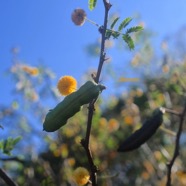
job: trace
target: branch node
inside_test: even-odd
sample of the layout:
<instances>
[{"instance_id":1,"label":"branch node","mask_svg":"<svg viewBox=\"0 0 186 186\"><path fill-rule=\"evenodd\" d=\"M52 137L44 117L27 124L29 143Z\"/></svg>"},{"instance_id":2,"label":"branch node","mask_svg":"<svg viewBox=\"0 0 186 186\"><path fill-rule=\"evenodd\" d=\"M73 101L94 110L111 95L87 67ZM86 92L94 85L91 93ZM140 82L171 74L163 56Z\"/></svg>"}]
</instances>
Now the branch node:
<instances>
[{"instance_id":1,"label":"branch node","mask_svg":"<svg viewBox=\"0 0 186 186\"><path fill-rule=\"evenodd\" d=\"M91 76L94 81L96 81L96 74L94 73L92 73Z\"/></svg>"},{"instance_id":2,"label":"branch node","mask_svg":"<svg viewBox=\"0 0 186 186\"><path fill-rule=\"evenodd\" d=\"M98 30L102 35L104 28L104 26L100 26Z\"/></svg>"},{"instance_id":3,"label":"branch node","mask_svg":"<svg viewBox=\"0 0 186 186\"><path fill-rule=\"evenodd\" d=\"M80 144L81 142L81 144L85 149L87 147L87 143L85 139L81 139Z\"/></svg>"},{"instance_id":4,"label":"branch node","mask_svg":"<svg viewBox=\"0 0 186 186\"><path fill-rule=\"evenodd\" d=\"M108 11L112 6L113 5L108 2L105 2L105 6Z\"/></svg>"},{"instance_id":5,"label":"branch node","mask_svg":"<svg viewBox=\"0 0 186 186\"><path fill-rule=\"evenodd\" d=\"M97 173L99 170L99 168L95 165L94 164L92 168L95 173Z\"/></svg>"}]
</instances>

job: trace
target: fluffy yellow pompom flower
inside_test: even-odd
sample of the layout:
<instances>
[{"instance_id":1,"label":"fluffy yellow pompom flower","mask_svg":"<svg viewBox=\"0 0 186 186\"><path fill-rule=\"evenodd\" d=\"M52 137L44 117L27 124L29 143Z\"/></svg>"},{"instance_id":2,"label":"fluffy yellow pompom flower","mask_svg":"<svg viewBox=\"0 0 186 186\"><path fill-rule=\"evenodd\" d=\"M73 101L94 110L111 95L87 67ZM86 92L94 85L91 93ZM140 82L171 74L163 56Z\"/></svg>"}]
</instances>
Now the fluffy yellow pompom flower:
<instances>
[{"instance_id":1,"label":"fluffy yellow pompom flower","mask_svg":"<svg viewBox=\"0 0 186 186\"><path fill-rule=\"evenodd\" d=\"M77 87L77 83L76 79L71 76L64 76L60 78L58 82L57 87L60 93L60 94L65 96L70 94L75 91L76 91Z\"/></svg>"},{"instance_id":2,"label":"fluffy yellow pompom flower","mask_svg":"<svg viewBox=\"0 0 186 186\"><path fill-rule=\"evenodd\" d=\"M82 186L88 183L88 182L90 178L90 177L89 173L87 169L83 167L78 167L74 172L73 177L74 175L74 180L77 184L78 186Z\"/></svg>"}]
</instances>

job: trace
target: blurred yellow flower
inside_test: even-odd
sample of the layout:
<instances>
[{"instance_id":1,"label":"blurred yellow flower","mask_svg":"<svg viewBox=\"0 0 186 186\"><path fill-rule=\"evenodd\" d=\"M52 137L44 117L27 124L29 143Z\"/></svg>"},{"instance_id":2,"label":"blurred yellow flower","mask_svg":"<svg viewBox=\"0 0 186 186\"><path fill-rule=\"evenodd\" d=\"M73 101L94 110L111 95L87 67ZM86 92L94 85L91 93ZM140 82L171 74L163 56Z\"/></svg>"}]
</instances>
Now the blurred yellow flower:
<instances>
[{"instance_id":1,"label":"blurred yellow flower","mask_svg":"<svg viewBox=\"0 0 186 186\"><path fill-rule=\"evenodd\" d=\"M143 171L141 175L144 180L148 180L150 177L149 173L147 171Z\"/></svg>"},{"instance_id":2,"label":"blurred yellow flower","mask_svg":"<svg viewBox=\"0 0 186 186\"><path fill-rule=\"evenodd\" d=\"M132 125L134 121L132 116L125 116L124 119L124 123L128 125Z\"/></svg>"},{"instance_id":3,"label":"blurred yellow flower","mask_svg":"<svg viewBox=\"0 0 186 186\"><path fill-rule=\"evenodd\" d=\"M64 76L60 78L58 82L57 87L60 93L60 94L65 96L70 94L75 91L76 91L77 85L76 79L71 76Z\"/></svg>"},{"instance_id":4,"label":"blurred yellow flower","mask_svg":"<svg viewBox=\"0 0 186 186\"><path fill-rule=\"evenodd\" d=\"M136 53L132 59L131 61L131 65L134 67L137 67L140 63L141 58L142 58L140 53Z\"/></svg>"},{"instance_id":5,"label":"blurred yellow flower","mask_svg":"<svg viewBox=\"0 0 186 186\"><path fill-rule=\"evenodd\" d=\"M89 173L87 169L83 167L78 167L74 172L73 176L74 178L75 183L76 182L78 186L82 186L88 183L90 177Z\"/></svg>"},{"instance_id":6,"label":"blurred yellow flower","mask_svg":"<svg viewBox=\"0 0 186 186\"><path fill-rule=\"evenodd\" d=\"M161 160L163 157L161 152L159 151L154 151L154 156L156 160L161 161Z\"/></svg>"},{"instance_id":7,"label":"blurred yellow flower","mask_svg":"<svg viewBox=\"0 0 186 186\"><path fill-rule=\"evenodd\" d=\"M108 128L110 132L116 131L119 127L119 123L116 119L112 118L110 120L109 118L108 124Z\"/></svg>"},{"instance_id":8,"label":"blurred yellow flower","mask_svg":"<svg viewBox=\"0 0 186 186\"><path fill-rule=\"evenodd\" d=\"M53 155L56 157L60 157L60 156L64 158L66 158L67 157L69 153L67 144L62 144L61 146L57 147L57 145L53 145L53 147L51 146L52 147L51 150L53 151Z\"/></svg>"},{"instance_id":9,"label":"blurred yellow flower","mask_svg":"<svg viewBox=\"0 0 186 186\"><path fill-rule=\"evenodd\" d=\"M73 22L74 22L74 24L78 26L82 26L84 24L86 17L86 12L82 9L75 9L74 12L73 12L71 17Z\"/></svg>"},{"instance_id":10,"label":"blurred yellow flower","mask_svg":"<svg viewBox=\"0 0 186 186\"><path fill-rule=\"evenodd\" d=\"M107 122L106 118L102 117L103 118L100 118L99 122L99 126L105 128L107 126Z\"/></svg>"},{"instance_id":11,"label":"blurred yellow flower","mask_svg":"<svg viewBox=\"0 0 186 186\"><path fill-rule=\"evenodd\" d=\"M170 69L169 65L166 64L162 66L162 72L164 73L168 73Z\"/></svg>"},{"instance_id":12,"label":"blurred yellow flower","mask_svg":"<svg viewBox=\"0 0 186 186\"><path fill-rule=\"evenodd\" d=\"M67 161L68 165L72 167L73 166L74 166L76 161L75 160L74 158L68 158Z\"/></svg>"},{"instance_id":13,"label":"blurred yellow flower","mask_svg":"<svg viewBox=\"0 0 186 186\"><path fill-rule=\"evenodd\" d=\"M53 151L54 158L55 157L60 157L61 153L59 149L57 149Z\"/></svg>"},{"instance_id":14,"label":"blurred yellow flower","mask_svg":"<svg viewBox=\"0 0 186 186\"><path fill-rule=\"evenodd\" d=\"M177 171L176 174L178 178L178 179L181 183L183 186L186 185L186 172L184 171Z\"/></svg>"},{"instance_id":15,"label":"blurred yellow flower","mask_svg":"<svg viewBox=\"0 0 186 186\"><path fill-rule=\"evenodd\" d=\"M136 90L136 95L137 97L141 97L143 94L143 90L139 88Z\"/></svg>"},{"instance_id":16,"label":"blurred yellow flower","mask_svg":"<svg viewBox=\"0 0 186 186\"><path fill-rule=\"evenodd\" d=\"M22 70L29 74L33 76L37 76L39 73L39 72L38 68L24 65L23 67L22 65Z\"/></svg>"}]
</instances>

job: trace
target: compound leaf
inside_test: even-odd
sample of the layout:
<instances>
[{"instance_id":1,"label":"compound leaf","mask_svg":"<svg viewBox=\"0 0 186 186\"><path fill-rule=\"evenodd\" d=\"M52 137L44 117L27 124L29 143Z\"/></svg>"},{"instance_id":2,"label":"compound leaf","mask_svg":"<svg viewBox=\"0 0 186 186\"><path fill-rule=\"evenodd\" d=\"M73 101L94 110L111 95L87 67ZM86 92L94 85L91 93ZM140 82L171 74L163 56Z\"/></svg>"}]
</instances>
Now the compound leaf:
<instances>
[{"instance_id":1,"label":"compound leaf","mask_svg":"<svg viewBox=\"0 0 186 186\"><path fill-rule=\"evenodd\" d=\"M97 1L98 0L89 0L88 3L89 6L88 6L91 11L95 8Z\"/></svg>"},{"instance_id":2,"label":"compound leaf","mask_svg":"<svg viewBox=\"0 0 186 186\"><path fill-rule=\"evenodd\" d=\"M10 137L10 138L7 139L3 141L1 141L1 145L0 146L4 154L11 155L11 151L13 150L15 145L21 140L21 137L18 137L14 139Z\"/></svg>"},{"instance_id":3,"label":"compound leaf","mask_svg":"<svg viewBox=\"0 0 186 186\"><path fill-rule=\"evenodd\" d=\"M110 28L113 29L115 25L119 19L119 17L116 17L112 23Z\"/></svg>"},{"instance_id":4,"label":"compound leaf","mask_svg":"<svg viewBox=\"0 0 186 186\"><path fill-rule=\"evenodd\" d=\"M118 31L120 31L128 25L132 20L132 19L133 18L129 17L124 20L122 22L119 26Z\"/></svg>"},{"instance_id":5,"label":"compound leaf","mask_svg":"<svg viewBox=\"0 0 186 186\"><path fill-rule=\"evenodd\" d=\"M127 29L126 33L129 34L127 33L137 32L143 30L143 27L141 26L134 26L136 27L132 27L128 29Z\"/></svg>"},{"instance_id":6,"label":"compound leaf","mask_svg":"<svg viewBox=\"0 0 186 186\"><path fill-rule=\"evenodd\" d=\"M134 49L134 43L130 35L128 34L123 34L122 39L123 37L123 39L127 44L130 49Z\"/></svg>"}]
</instances>

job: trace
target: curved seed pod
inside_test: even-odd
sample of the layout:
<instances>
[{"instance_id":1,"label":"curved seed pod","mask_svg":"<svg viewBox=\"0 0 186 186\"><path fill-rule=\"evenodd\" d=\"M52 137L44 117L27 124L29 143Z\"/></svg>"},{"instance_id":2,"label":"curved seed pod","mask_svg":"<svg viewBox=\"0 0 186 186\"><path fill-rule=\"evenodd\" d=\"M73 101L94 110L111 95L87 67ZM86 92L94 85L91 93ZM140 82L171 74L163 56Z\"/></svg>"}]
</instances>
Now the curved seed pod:
<instances>
[{"instance_id":1,"label":"curved seed pod","mask_svg":"<svg viewBox=\"0 0 186 186\"><path fill-rule=\"evenodd\" d=\"M132 134L119 146L118 151L119 152L125 152L134 150L138 148L149 139L152 137L152 136L156 131L162 123L163 121L163 115L164 111L161 109L159 108L155 110L151 118L150 118L144 122L143 126L139 129L137 130Z\"/></svg>"},{"instance_id":2,"label":"curved seed pod","mask_svg":"<svg viewBox=\"0 0 186 186\"><path fill-rule=\"evenodd\" d=\"M87 104L98 97L100 93L105 88L103 85L95 84L97 83L91 81L87 81L84 85L82 85L78 91L72 93L64 98L64 100L57 105L54 109L50 110L46 116L43 126L43 130L47 131L48 132L53 132L57 130L61 127L66 124L67 120L78 112L80 111L82 105Z\"/></svg>"}]
</instances>

